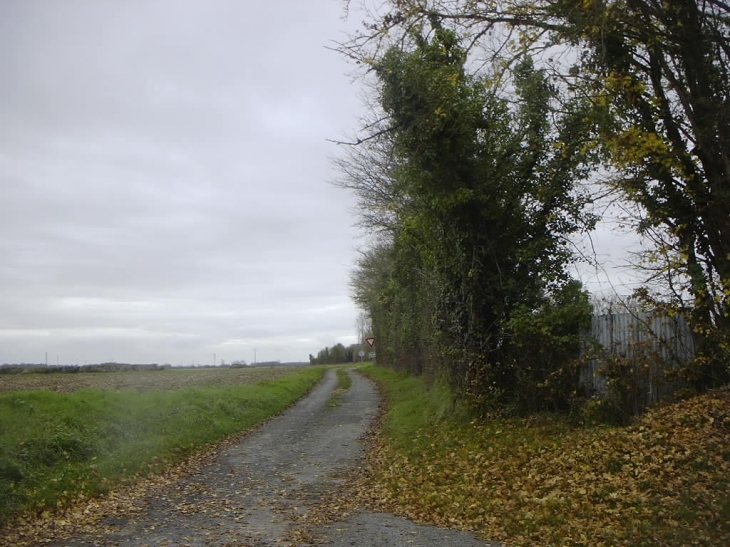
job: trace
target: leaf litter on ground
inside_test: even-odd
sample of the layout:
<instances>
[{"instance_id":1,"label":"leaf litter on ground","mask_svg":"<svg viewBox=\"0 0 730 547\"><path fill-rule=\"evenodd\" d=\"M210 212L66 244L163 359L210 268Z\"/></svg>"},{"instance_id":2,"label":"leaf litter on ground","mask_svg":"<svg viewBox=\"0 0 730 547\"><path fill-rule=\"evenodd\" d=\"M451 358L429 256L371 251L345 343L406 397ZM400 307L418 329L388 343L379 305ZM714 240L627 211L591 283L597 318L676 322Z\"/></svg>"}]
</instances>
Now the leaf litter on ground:
<instances>
[{"instance_id":1,"label":"leaf litter on ground","mask_svg":"<svg viewBox=\"0 0 730 547\"><path fill-rule=\"evenodd\" d=\"M423 427L409 446L378 435L370 456L371 471L360 476L355 492L360 499L355 503L409 517L418 522L477 531L485 540L498 540L511 547L566 546L674 546L679 545L730 546L730 389L724 389L651 410L630 427L576 426L557 416L536 416L526 419L497 419L460 425L441 421Z\"/></svg>"}]
</instances>

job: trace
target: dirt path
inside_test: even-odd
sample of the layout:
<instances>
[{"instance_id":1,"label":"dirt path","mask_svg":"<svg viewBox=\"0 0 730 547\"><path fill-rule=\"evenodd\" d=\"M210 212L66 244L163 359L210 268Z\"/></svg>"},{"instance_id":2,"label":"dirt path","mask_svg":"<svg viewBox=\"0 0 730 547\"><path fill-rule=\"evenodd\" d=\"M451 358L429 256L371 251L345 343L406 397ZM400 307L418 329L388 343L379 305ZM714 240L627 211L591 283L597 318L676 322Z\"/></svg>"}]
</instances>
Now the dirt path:
<instances>
[{"instance_id":1,"label":"dirt path","mask_svg":"<svg viewBox=\"0 0 730 547\"><path fill-rule=\"evenodd\" d=\"M303 524L308 513L315 511L323 500L336 494L348 472L363 464L364 450L361 440L378 411L378 397L373 383L352 372L353 385L336 406L326 405L336 385L336 376L331 369L310 395L236 444L225 449L205 467L149 494L134 513L108 515L94 531L48 544L56 547L121 546L130 547L153 546L296 546L319 545L379 547L406 545L414 547L432 545L467 547L489 545L477 541L469 534L416 525L394 516L369 512L357 512L344 520L312 528Z\"/></svg>"}]
</instances>

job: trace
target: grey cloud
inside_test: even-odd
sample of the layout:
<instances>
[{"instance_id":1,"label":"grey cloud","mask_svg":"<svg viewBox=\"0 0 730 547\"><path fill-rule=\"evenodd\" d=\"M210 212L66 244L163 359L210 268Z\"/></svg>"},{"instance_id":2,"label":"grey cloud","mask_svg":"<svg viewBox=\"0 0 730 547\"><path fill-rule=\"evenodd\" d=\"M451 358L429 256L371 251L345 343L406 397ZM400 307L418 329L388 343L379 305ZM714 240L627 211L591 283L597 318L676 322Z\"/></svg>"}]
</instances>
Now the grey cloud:
<instances>
[{"instance_id":1,"label":"grey cloud","mask_svg":"<svg viewBox=\"0 0 730 547\"><path fill-rule=\"evenodd\" d=\"M113 353L116 360L185 362L218 347L222 359L228 348L246 348L254 341L274 359L302 359L322 346L352 339L355 310L348 298L348 273L356 243L351 213L352 197L326 184L334 177L328 157L337 151L324 139L337 137L354 125L359 101L346 73L348 66L323 46L342 34L341 5L337 0L285 1L267 3L174 1L143 2L30 0L0 4L0 79L8 84L0 88L0 301L0 362L37 360L42 349L91 361Z\"/></svg>"}]
</instances>

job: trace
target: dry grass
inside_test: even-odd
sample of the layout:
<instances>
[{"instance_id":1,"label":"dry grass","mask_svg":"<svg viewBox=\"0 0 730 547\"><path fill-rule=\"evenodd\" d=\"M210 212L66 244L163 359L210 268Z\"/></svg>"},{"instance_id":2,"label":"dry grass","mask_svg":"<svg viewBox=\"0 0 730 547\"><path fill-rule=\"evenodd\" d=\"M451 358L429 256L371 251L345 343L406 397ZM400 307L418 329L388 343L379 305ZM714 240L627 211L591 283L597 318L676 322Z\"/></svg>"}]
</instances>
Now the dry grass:
<instances>
[{"instance_id":1,"label":"dry grass","mask_svg":"<svg viewBox=\"0 0 730 547\"><path fill-rule=\"evenodd\" d=\"M30 373L18 374L5 374L0 376L0 392L44 390L60 393L70 393L83 389L149 391L156 390L175 391L191 387L223 387L233 385L255 384L267 380L274 380L301 370L301 367L292 367L198 368L171 369L154 371L96 372L37 374Z\"/></svg>"}]
</instances>

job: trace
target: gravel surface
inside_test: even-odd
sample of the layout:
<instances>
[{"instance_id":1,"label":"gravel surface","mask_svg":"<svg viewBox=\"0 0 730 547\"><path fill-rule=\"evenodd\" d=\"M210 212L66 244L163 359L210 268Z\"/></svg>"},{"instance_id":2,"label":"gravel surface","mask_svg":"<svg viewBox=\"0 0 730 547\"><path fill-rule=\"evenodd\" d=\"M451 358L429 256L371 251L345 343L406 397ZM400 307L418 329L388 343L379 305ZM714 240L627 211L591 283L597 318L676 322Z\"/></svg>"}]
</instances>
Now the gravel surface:
<instances>
[{"instance_id":1,"label":"gravel surface","mask_svg":"<svg viewBox=\"0 0 730 547\"><path fill-rule=\"evenodd\" d=\"M121 546L130 547L153 546L298 546L321 545L374 547L434 545L460 547L495 545L478 541L470 534L414 524L404 519L386 514L358 511L337 522L337 513L324 525L306 518L325 500L336 496L347 475L363 465L364 451L362 440L378 411L378 395L371 381L351 372L352 385L335 406L326 404L336 387L336 375L332 369L308 396L240 441L226 448L209 464L150 495L139 510L130 515L119 514L106 517L96 531L49 544L56 547Z\"/></svg>"}]
</instances>

